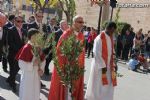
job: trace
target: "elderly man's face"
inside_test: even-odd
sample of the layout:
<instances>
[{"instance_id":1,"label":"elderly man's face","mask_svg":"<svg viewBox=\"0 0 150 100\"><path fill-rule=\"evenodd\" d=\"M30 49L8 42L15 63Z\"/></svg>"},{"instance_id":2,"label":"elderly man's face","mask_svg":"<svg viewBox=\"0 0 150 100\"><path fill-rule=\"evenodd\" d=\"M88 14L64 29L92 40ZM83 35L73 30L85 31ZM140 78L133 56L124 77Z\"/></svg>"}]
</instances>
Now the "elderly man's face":
<instances>
[{"instance_id":1,"label":"elderly man's face","mask_svg":"<svg viewBox=\"0 0 150 100\"><path fill-rule=\"evenodd\" d=\"M82 17L79 17L79 19L78 17L74 23L75 28L79 30L79 31L83 28L84 22Z\"/></svg>"},{"instance_id":2,"label":"elderly man's face","mask_svg":"<svg viewBox=\"0 0 150 100\"><path fill-rule=\"evenodd\" d=\"M69 27L66 21L61 24L61 28L64 30L67 30Z\"/></svg>"}]
</instances>

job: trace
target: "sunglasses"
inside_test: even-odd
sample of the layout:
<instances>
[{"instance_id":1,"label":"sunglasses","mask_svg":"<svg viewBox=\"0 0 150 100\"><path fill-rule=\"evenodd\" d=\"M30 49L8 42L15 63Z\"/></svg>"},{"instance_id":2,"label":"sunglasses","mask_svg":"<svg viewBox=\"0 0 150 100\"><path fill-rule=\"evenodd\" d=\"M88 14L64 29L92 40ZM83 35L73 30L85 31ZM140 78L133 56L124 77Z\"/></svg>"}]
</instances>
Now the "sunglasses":
<instances>
[{"instance_id":1,"label":"sunglasses","mask_svg":"<svg viewBox=\"0 0 150 100\"><path fill-rule=\"evenodd\" d=\"M18 23L23 23L23 21L17 20L15 21Z\"/></svg>"},{"instance_id":2,"label":"sunglasses","mask_svg":"<svg viewBox=\"0 0 150 100\"><path fill-rule=\"evenodd\" d=\"M76 21L77 23L84 24L84 22L82 21Z\"/></svg>"}]
</instances>

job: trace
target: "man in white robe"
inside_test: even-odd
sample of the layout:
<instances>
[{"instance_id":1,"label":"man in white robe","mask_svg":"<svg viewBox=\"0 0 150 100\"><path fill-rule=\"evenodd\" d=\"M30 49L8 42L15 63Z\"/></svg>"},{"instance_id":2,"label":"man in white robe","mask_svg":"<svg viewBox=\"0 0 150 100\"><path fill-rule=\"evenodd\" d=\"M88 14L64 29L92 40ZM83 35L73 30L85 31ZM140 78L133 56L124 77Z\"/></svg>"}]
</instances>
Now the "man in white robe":
<instances>
[{"instance_id":1,"label":"man in white robe","mask_svg":"<svg viewBox=\"0 0 150 100\"><path fill-rule=\"evenodd\" d=\"M107 26L105 31L103 31L98 35L94 41L93 54L94 52L94 58L92 62L91 70L88 83L86 92L85 97L86 100L113 100L114 88L114 87L116 84L116 80L114 78L114 69L115 68L111 68L111 66L113 47L112 39L111 37L114 32L116 28L116 24L113 22L109 22ZM106 82L103 82L102 72L106 74ZM105 39L106 42L104 43L102 39ZM105 51L105 52L103 51L104 49ZM108 59L103 59L106 58ZM104 48L105 46L105 50ZM111 70L113 69L113 71ZM112 80L113 78L113 82ZM102 38L103 37L105 38ZM104 56L106 57L103 57Z\"/></svg>"}]
</instances>

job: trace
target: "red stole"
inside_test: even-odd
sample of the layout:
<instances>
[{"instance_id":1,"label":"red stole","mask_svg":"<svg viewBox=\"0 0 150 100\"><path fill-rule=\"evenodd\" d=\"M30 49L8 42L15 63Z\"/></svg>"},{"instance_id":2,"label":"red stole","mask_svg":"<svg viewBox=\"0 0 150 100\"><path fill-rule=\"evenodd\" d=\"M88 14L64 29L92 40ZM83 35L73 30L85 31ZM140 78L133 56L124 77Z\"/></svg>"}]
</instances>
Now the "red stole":
<instances>
[{"instance_id":1,"label":"red stole","mask_svg":"<svg viewBox=\"0 0 150 100\"><path fill-rule=\"evenodd\" d=\"M15 60L19 60L19 59L24 61L27 62L31 62L33 57L32 48L32 46L28 43L22 47L17 54L15 58L17 59ZM41 61L43 61L45 59L45 55L42 53L40 56Z\"/></svg>"},{"instance_id":2,"label":"red stole","mask_svg":"<svg viewBox=\"0 0 150 100\"><path fill-rule=\"evenodd\" d=\"M58 76L56 68L54 66L54 69L52 75L51 84L49 92L48 100L66 100L66 88L62 83L60 77ZM63 70L63 63L64 65L67 61L65 57L65 55L64 57L61 53L60 47L62 44L62 40L64 40L69 36L74 33L73 32L71 29L69 29L63 33L58 42L56 50L59 64L59 65ZM75 89L72 95L76 98L73 100L83 100L84 98L84 94L83 90L84 86L84 78L82 75L79 79L74 82L75 85L74 89ZM83 51L80 55L78 59L79 63L80 68L81 67L84 67L84 49ZM84 37L82 33L79 33L76 38L79 40L84 42Z\"/></svg>"},{"instance_id":3,"label":"red stole","mask_svg":"<svg viewBox=\"0 0 150 100\"><path fill-rule=\"evenodd\" d=\"M112 51L110 63L111 77L112 81L112 85L115 86L117 85L116 76L114 65L113 52L114 49L113 38L114 37L110 36L111 40ZM104 32L102 32L100 36L101 36L100 39L101 37L102 45L102 57L106 65L107 68L108 57L108 53L107 44L106 37ZM103 73L102 76L102 84L104 85L108 85L108 82L106 73Z\"/></svg>"}]
</instances>

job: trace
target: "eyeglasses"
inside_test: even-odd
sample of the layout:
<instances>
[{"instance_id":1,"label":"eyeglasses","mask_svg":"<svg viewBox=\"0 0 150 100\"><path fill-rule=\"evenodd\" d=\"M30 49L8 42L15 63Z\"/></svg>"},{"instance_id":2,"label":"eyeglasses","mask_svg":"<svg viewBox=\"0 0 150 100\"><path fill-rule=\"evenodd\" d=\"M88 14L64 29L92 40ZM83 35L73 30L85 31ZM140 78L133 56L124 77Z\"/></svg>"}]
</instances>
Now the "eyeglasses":
<instances>
[{"instance_id":1,"label":"eyeglasses","mask_svg":"<svg viewBox=\"0 0 150 100\"><path fill-rule=\"evenodd\" d=\"M76 21L77 23L84 24L84 22L82 21Z\"/></svg>"},{"instance_id":2,"label":"eyeglasses","mask_svg":"<svg viewBox=\"0 0 150 100\"><path fill-rule=\"evenodd\" d=\"M18 23L23 23L23 21L17 20L15 21Z\"/></svg>"}]
</instances>

